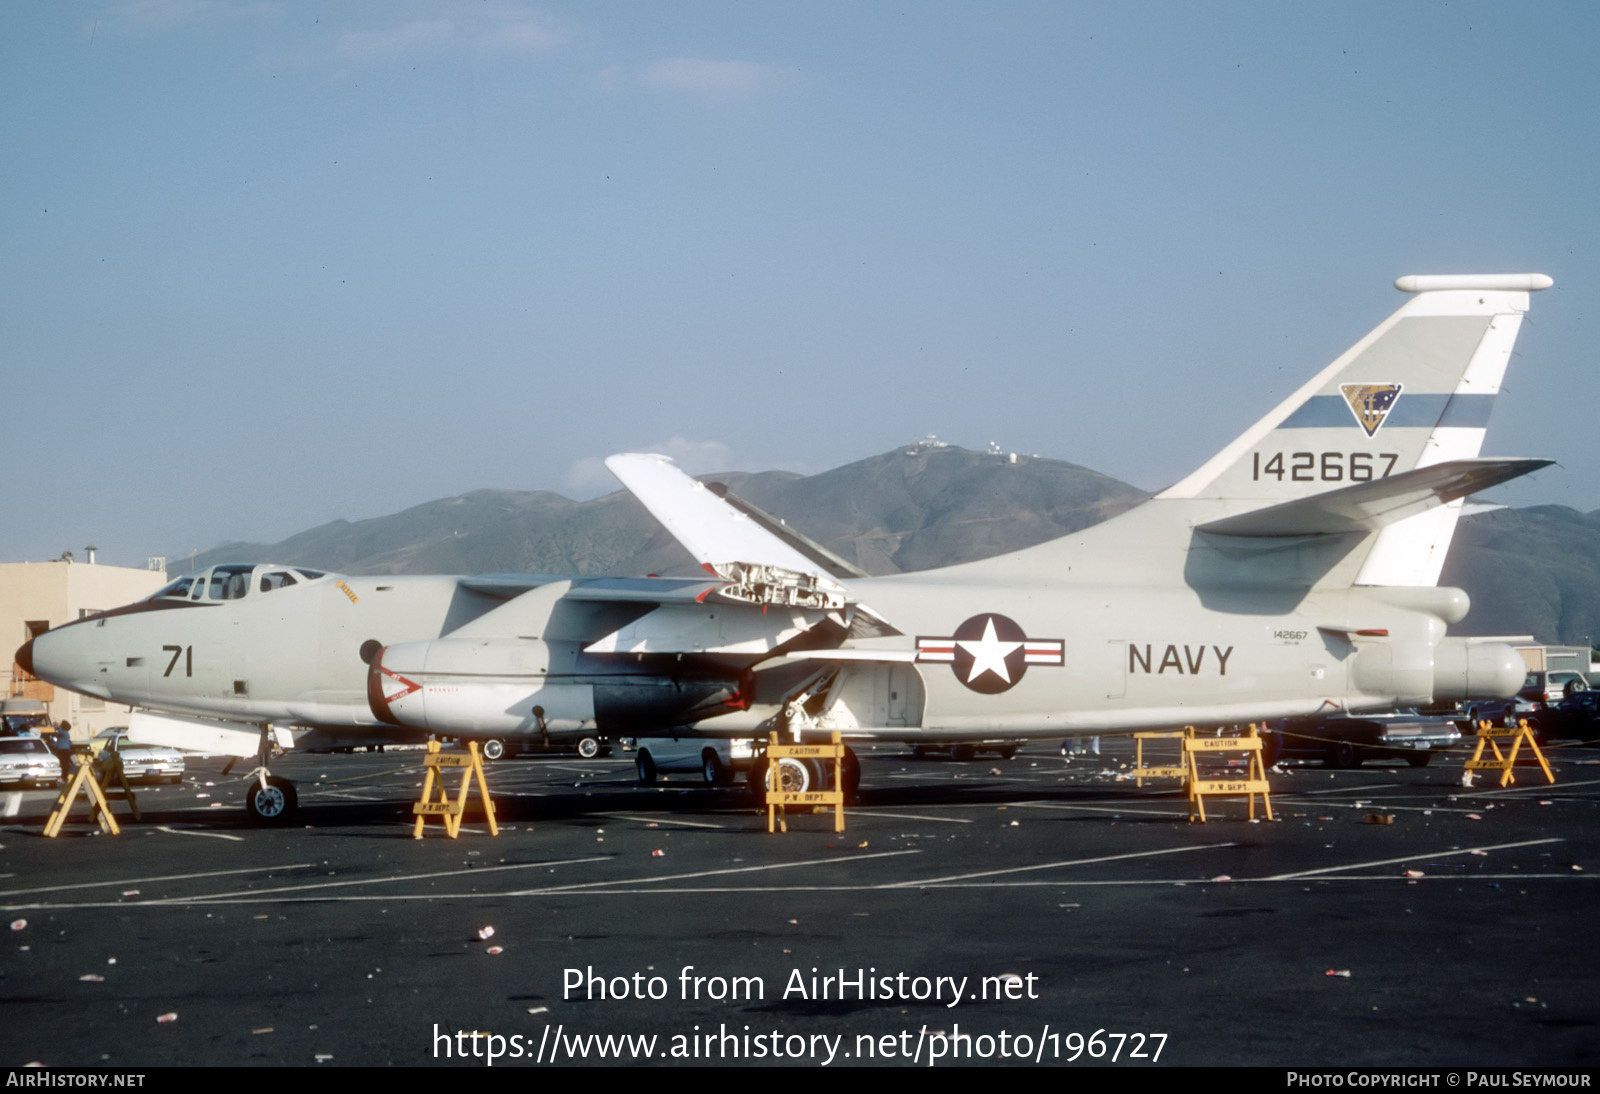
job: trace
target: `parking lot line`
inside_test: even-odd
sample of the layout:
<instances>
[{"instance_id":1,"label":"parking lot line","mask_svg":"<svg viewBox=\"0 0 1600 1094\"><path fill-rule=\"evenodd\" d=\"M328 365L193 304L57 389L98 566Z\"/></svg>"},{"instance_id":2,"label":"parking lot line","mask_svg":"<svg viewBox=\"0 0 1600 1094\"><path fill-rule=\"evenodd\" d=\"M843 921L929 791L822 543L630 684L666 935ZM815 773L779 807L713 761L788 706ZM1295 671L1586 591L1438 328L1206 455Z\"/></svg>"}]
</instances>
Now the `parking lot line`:
<instances>
[{"instance_id":1,"label":"parking lot line","mask_svg":"<svg viewBox=\"0 0 1600 1094\"><path fill-rule=\"evenodd\" d=\"M1561 838L1550 838L1495 845L1489 844L1431 852L1426 852L1388 859L1325 867L1313 870L1270 876L1259 880L1272 881L1295 880L1309 878L1351 870L1420 862L1430 858L1441 858L1471 854L1473 850L1490 851L1505 850L1564 842Z\"/></svg>"},{"instance_id":2,"label":"parking lot line","mask_svg":"<svg viewBox=\"0 0 1600 1094\"><path fill-rule=\"evenodd\" d=\"M299 863L180 874L45 886L26 889L0 891L0 901L16 896L45 892L54 892L78 889L146 884L165 881L188 880L281 870L308 869L315 865L310 863Z\"/></svg>"},{"instance_id":3,"label":"parking lot line","mask_svg":"<svg viewBox=\"0 0 1600 1094\"><path fill-rule=\"evenodd\" d=\"M646 823L665 823L685 827L723 830L728 826L712 823L681 820L669 814L635 814L605 813L595 815L618 819Z\"/></svg>"},{"instance_id":4,"label":"parking lot line","mask_svg":"<svg viewBox=\"0 0 1600 1094\"><path fill-rule=\"evenodd\" d=\"M882 887L889 889L930 887L948 883L1027 872L1133 859L1204 850L1213 850L1233 846L1232 841L1212 844L1190 845L1147 851L1085 858L975 872L943 877L897 882Z\"/></svg>"},{"instance_id":5,"label":"parking lot line","mask_svg":"<svg viewBox=\"0 0 1600 1094\"><path fill-rule=\"evenodd\" d=\"M851 808L846 810L847 816L871 817L899 820L922 820L934 822L969 824L973 821L967 818L941 817L923 815L860 810Z\"/></svg>"}]
</instances>

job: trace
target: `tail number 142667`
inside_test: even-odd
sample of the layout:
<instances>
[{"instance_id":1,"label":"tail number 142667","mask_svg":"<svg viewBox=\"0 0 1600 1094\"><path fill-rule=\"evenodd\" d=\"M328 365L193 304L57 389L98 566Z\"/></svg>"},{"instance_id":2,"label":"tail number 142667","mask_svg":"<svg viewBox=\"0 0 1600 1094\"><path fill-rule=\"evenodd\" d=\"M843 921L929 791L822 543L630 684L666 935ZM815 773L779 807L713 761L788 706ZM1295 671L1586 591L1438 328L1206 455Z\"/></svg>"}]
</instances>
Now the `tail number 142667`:
<instances>
[{"instance_id":1,"label":"tail number 142667","mask_svg":"<svg viewBox=\"0 0 1600 1094\"><path fill-rule=\"evenodd\" d=\"M1252 453L1252 480L1257 481L1269 478L1299 482L1364 482L1386 477L1391 473L1399 457L1397 453L1343 452L1334 451L1287 453L1287 465L1284 452L1274 453L1264 461L1262 452Z\"/></svg>"}]
</instances>

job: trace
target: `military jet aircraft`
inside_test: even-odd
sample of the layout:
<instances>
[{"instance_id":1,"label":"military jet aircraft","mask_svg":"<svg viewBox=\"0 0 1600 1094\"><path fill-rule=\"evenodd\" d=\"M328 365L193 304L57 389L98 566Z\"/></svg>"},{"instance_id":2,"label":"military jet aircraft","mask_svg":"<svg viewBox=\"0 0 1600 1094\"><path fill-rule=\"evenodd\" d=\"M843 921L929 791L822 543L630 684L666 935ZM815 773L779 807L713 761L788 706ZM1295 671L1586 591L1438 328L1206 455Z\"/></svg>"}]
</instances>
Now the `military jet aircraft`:
<instances>
[{"instance_id":1,"label":"military jet aircraft","mask_svg":"<svg viewBox=\"0 0 1600 1094\"><path fill-rule=\"evenodd\" d=\"M703 565L705 576L683 578L606 578L530 575L356 577L270 564L222 565L179 579L145 600L54 628L17 651L21 666L63 687L140 707L144 739L258 750L263 763L246 803L262 819L284 818L294 806L293 786L264 770L273 730L289 726L386 727L480 739L586 734L763 738L774 728L799 738L838 730L848 739L932 743L1084 735L1511 696L1523 682L1522 660L1507 644L1446 635L1468 612L1465 592L1435 586L1464 497L1547 465L1550 460L1478 457L1488 418L1530 297L1551 279L1526 274L1401 277L1408 303L1188 477L1117 518L1022 551L934 571L871 578L767 515L649 455L614 456L607 464ZM794 787L820 774L797 765Z\"/></svg>"}]
</instances>

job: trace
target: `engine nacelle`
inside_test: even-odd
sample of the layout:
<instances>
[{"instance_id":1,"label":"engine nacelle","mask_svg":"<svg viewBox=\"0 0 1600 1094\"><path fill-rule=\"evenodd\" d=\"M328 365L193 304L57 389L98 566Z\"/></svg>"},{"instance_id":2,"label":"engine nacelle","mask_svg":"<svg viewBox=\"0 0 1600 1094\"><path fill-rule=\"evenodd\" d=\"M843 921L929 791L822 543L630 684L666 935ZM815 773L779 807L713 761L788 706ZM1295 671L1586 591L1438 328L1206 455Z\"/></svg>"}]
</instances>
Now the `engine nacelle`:
<instances>
[{"instance_id":1,"label":"engine nacelle","mask_svg":"<svg viewBox=\"0 0 1600 1094\"><path fill-rule=\"evenodd\" d=\"M740 679L732 673L697 674L656 671L633 662L577 668L577 649L532 639L448 638L386 646L372 657L368 675L368 699L373 715L383 722L441 733L479 736L568 735L582 730L617 735L688 725L745 704Z\"/></svg>"},{"instance_id":2,"label":"engine nacelle","mask_svg":"<svg viewBox=\"0 0 1600 1094\"><path fill-rule=\"evenodd\" d=\"M1520 654L1511 646L1496 642L1474 642L1461 638L1444 638L1435 650L1433 691L1435 701L1457 701L1475 699L1502 699L1514 697L1522 686L1527 672L1526 665Z\"/></svg>"},{"instance_id":3,"label":"engine nacelle","mask_svg":"<svg viewBox=\"0 0 1600 1094\"><path fill-rule=\"evenodd\" d=\"M444 639L407 643L382 648L371 660L368 677L368 699L374 716L384 722L448 734L524 735L592 729L595 725L593 687L564 672L552 679L550 645L535 639Z\"/></svg>"}]
</instances>

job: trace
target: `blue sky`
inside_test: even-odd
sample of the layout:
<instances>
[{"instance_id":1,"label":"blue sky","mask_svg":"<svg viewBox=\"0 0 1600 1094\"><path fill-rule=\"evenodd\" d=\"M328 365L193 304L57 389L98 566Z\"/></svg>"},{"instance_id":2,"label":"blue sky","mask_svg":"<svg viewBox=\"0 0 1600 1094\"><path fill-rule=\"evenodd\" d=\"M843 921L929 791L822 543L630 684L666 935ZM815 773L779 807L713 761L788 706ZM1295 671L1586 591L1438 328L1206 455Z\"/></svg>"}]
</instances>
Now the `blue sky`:
<instances>
[{"instance_id":1,"label":"blue sky","mask_svg":"<svg viewBox=\"0 0 1600 1094\"><path fill-rule=\"evenodd\" d=\"M1403 302L1391 281L1405 272L1545 271L1557 287L1536 295L1484 451L1557 458L1561 465L1498 492L1498 501L1600 508L1593 362L1600 99L1600 7L1580 3L1162 4L309 3L137 0L133 2L0 5L0 389L8 423L0 560L40 560L92 542L119 564L237 539L273 540L333 518L365 518L478 487L550 489L582 497L611 489L597 462L615 450L668 449L693 470L833 467L926 435L1067 459L1153 489L1181 478Z\"/></svg>"}]
</instances>

